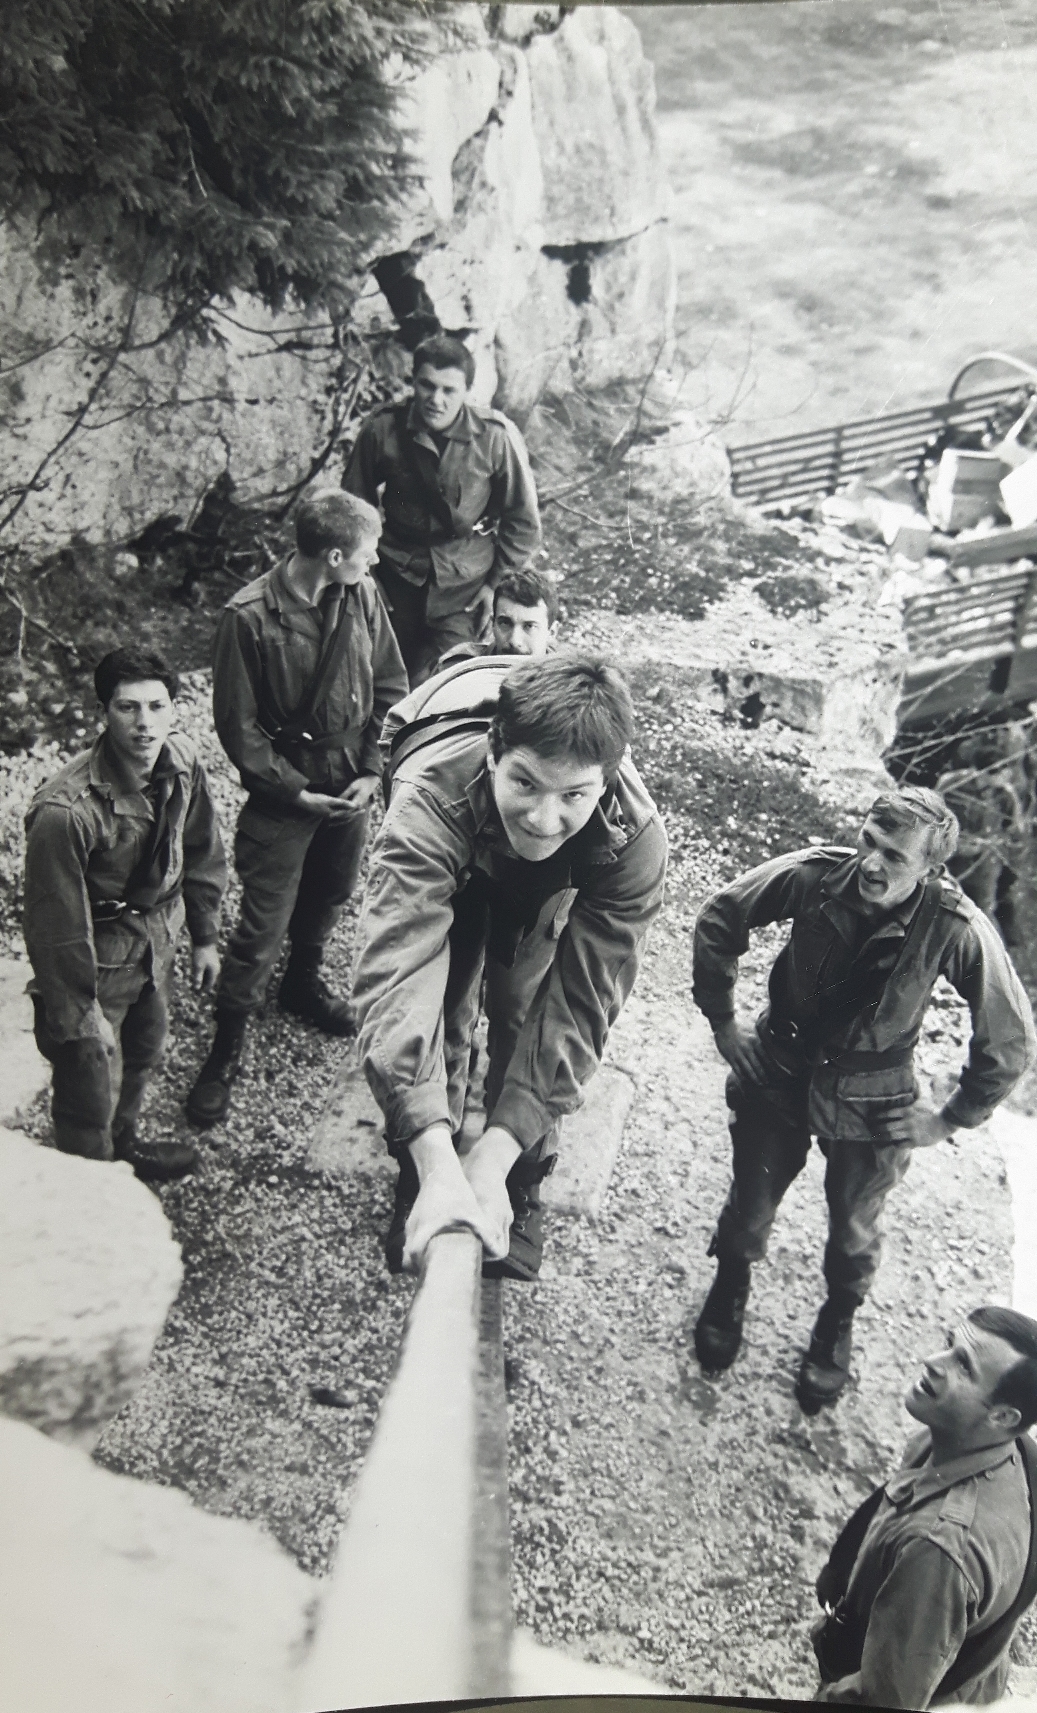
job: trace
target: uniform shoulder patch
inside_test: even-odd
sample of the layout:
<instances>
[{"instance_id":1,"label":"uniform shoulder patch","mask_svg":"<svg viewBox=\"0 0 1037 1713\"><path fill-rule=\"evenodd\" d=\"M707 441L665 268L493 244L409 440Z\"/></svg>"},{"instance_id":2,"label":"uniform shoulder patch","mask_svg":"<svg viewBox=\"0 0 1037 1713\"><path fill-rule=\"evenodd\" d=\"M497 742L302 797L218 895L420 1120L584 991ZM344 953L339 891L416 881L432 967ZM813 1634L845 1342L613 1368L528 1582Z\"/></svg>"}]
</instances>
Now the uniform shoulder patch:
<instances>
[{"instance_id":1,"label":"uniform shoulder patch","mask_svg":"<svg viewBox=\"0 0 1037 1713\"><path fill-rule=\"evenodd\" d=\"M946 874L939 877L941 907L966 919L970 919L978 913L978 907L969 900L956 880Z\"/></svg>"},{"instance_id":2,"label":"uniform shoulder patch","mask_svg":"<svg viewBox=\"0 0 1037 1713\"><path fill-rule=\"evenodd\" d=\"M978 1495L978 1483L974 1478L949 1488L939 1514L939 1522L970 1528L974 1520Z\"/></svg>"}]
</instances>

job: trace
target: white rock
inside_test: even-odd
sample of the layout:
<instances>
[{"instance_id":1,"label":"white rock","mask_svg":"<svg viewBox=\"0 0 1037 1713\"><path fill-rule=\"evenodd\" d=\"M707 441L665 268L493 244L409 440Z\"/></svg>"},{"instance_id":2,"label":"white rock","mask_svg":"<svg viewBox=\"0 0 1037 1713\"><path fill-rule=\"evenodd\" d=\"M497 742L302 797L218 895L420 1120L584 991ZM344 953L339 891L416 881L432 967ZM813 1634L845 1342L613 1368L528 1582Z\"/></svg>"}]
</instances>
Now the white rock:
<instances>
[{"instance_id":1,"label":"white rock","mask_svg":"<svg viewBox=\"0 0 1037 1713\"><path fill-rule=\"evenodd\" d=\"M32 973L29 963L4 957L0 962L0 1125L11 1125L49 1081L50 1067L38 1050L34 1040L32 1003L25 990Z\"/></svg>"},{"instance_id":2,"label":"white rock","mask_svg":"<svg viewBox=\"0 0 1037 1713\"><path fill-rule=\"evenodd\" d=\"M42 1147L22 1135L0 1129L0 1408L57 1438L89 1448L107 1423L131 1396L179 1288L182 1272L179 1252L158 1199L136 1179L128 1165L85 1160Z\"/></svg>"},{"instance_id":3,"label":"white rock","mask_svg":"<svg viewBox=\"0 0 1037 1713\"><path fill-rule=\"evenodd\" d=\"M22 1422L0 1421L0 1530L4 1543L0 1598L5 1704L21 1713L249 1713L287 1713L292 1706L291 1668L303 1645L314 1584L263 1532L242 1521L213 1517L195 1508L185 1494L102 1471L79 1451L55 1444Z\"/></svg>"},{"instance_id":4,"label":"white rock","mask_svg":"<svg viewBox=\"0 0 1037 1713\"><path fill-rule=\"evenodd\" d=\"M534 37L527 50L532 89L534 123L545 186L545 243L562 246L627 238L642 231L669 212L669 195L661 165L655 122L654 74L634 25L614 6L585 6L573 11L555 34Z\"/></svg>"}]
</instances>

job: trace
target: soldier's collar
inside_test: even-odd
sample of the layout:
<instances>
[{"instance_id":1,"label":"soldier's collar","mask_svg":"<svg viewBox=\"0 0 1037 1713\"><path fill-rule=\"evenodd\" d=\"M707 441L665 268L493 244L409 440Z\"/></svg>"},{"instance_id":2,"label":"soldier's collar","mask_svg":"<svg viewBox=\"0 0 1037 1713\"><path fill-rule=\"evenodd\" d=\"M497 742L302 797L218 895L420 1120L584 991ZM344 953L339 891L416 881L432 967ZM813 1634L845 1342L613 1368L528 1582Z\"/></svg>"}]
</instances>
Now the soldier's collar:
<instances>
[{"instance_id":1,"label":"soldier's collar","mask_svg":"<svg viewBox=\"0 0 1037 1713\"><path fill-rule=\"evenodd\" d=\"M978 1449L935 1467L928 1460L920 1466L903 1468L885 1485L885 1493L890 1502L898 1506L920 1503L967 1480L994 1470L1010 1460L1014 1461L1018 1454L1014 1439L998 1445ZM919 1439L914 1442L920 1452L923 1441Z\"/></svg>"},{"instance_id":2,"label":"soldier's collar","mask_svg":"<svg viewBox=\"0 0 1037 1713\"><path fill-rule=\"evenodd\" d=\"M858 859L854 852L828 872L821 881L821 893L826 900L859 916L869 917L874 923L874 932L880 932L892 922L906 928L916 913L924 892L924 883L919 883L907 899L879 917L873 917L865 908L859 894L856 878Z\"/></svg>"},{"instance_id":3,"label":"soldier's collar","mask_svg":"<svg viewBox=\"0 0 1037 1713\"><path fill-rule=\"evenodd\" d=\"M138 798L146 792L147 786L139 787L129 778L107 740L107 730L98 735L89 753L89 778L91 786L110 799L117 809L129 800ZM177 756L167 741L162 746L151 775L151 780L161 776L185 775L190 771Z\"/></svg>"},{"instance_id":4,"label":"soldier's collar","mask_svg":"<svg viewBox=\"0 0 1037 1713\"><path fill-rule=\"evenodd\" d=\"M480 423L466 400L462 405L458 415L448 429L443 431L441 438L448 440L466 443L474 439L479 429ZM424 423L417 410L416 402L412 395L407 417L407 427L412 436L438 452L431 432Z\"/></svg>"}]
</instances>

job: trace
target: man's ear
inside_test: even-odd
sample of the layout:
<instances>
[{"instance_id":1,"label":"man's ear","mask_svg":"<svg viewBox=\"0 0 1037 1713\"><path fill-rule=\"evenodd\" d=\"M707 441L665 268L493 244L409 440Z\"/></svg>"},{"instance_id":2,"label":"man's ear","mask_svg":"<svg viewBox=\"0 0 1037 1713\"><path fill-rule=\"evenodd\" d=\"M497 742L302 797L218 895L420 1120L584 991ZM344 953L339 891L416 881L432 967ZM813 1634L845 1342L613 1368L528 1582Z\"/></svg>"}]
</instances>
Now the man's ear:
<instances>
[{"instance_id":1,"label":"man's ear","mask_svg":"<svg viewBox=\"0 0 1037 1713\"><path fill-rule=\"evenodd\" d=\"M1017 1430L1021 1421L1021 1412L1017 1407L1001 1402L992 1406L989 1412L990 1423L1001 1432L1012 1433Z\"/></svg>"},{"instance_id":2,"label":"man's ear","mask_svg":"<svg viewBox=\"0 0 1037 1713\"><path fill-rule=\"evenodd\" d=\"M495 774L497 763L493 753L492 734L487 734L487 768L491 775Z\"/></svg>"}]
</instances>

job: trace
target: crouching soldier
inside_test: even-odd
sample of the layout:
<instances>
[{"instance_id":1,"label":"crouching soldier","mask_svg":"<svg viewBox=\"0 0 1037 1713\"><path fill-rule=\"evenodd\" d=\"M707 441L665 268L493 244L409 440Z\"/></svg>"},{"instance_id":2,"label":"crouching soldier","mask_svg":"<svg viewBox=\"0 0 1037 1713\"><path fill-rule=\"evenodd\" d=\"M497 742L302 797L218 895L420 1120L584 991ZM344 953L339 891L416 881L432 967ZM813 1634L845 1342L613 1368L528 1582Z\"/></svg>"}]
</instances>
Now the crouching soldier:
<instances>
[{"instance_id":1,"label":"crouching soldier","mask_svg":"<svg viewBox=\"0 0 1037 1713\"><path fill-rule=\"evenodd\" d=\"M712 1025L716 1047L732 1069L727 1084L733 1154L733 1182L711 1245L719 1268L695 1329L696 1352L704 1369L727 1369L739 1349L752 1263L763 1259L778 1205L806 1161L813 1132L825 1156L829 1235L823 1264L828 1291L798 1376L797 1397L808 1413L838 1398L849 1377L853 1317L870 1287L881 1253L880 1217L885 1198L907 1171L912 1148L932 1145L983 1122L1011 1089L1034 1056L1034 1025L1028 1001L994 927L942 869L957 839L957 822L937 793L912 786L875 800L853 851L820 846L768 861L734 882L705 904L695 928L693 995ZM973 1029L969 1057L956 1090L939 1112L921 1102L912 1057L933 988L942 974L970 1006ZM769 976L769 1002L753 1028L738 1026L732 1005L738 962L753 928L791 918L791 935Z\"/></svg>"},{"instance_id":2,"label":"crouching soldier","mask_svg":"<svg viewBox=\"0 0 1037 1713\"><path fill-rule=\"evenodd\" d=\"M903 1401L919 1426L898 1472L864 1502L843 1530L817 1583L818 1598L828 1614L812 1635L822 1681L816 1701L916 1710L949 1703L988 1704L1005 1695L1011 1638L1037 1590L1037 1450L1027 1431L1037 1418L1037 1322L1007 1307L985 1307L973 1311L923 1367Z\"/></svg>"},{"instance_id":3,"label":"crouching soldier","mask_svg":"<svg viewBox=\"0 0 1037 1713\"><path fill-rule=\"evenodd\" d=\"M368 571L375 561L381 524L378 513L363 500L335 489L317 492L298 507L295 550L284 563L238 591L221 616L214 654L213 695L216 732L250 795L238 818L234 855L243 895L239 920L228 946L216 994L216 1038L187 1101L188 1116L205 1128L226 1116L250 1015L262 1004L286 933L292 949L278 995L281 1008L338 1037L356 1033L353 1008L326 985L320 973L325 944L356 885L366 840L371 802L380 791L381 769L378 735L388 709L407 690L406 674L384 606Z\"/></svg>"},{"instance_id":4,"label":"crouching soldier","mask_svg":"<svg viewBox=\"0 0 1037 1713\"><path fill-rule=\"evenodd\" d=\"M386 1254L390 1270L415 1269L434 1234L464 1224L483 1239L488 1275L533 1279L543 1252L538 1185L553 1164L552 1141L560 1117L576 1110L638 971L648 927L661 907L667 852L662 822L628 757L634 714L626 682L608 664L591 656L561 654L542 661L467 663L418 690L393 716L392 797L373 853L353 989L360 1019L359 1059L386 1120L386 1141L401 1168ZM487 1129L461 1162L456 1152L484 963L490 1061L486 1089Z\"/></svg>"},{"instance_id":5,"label":"crouching soldier","mask_svg":"<svg viewBox=\"0 0 1037 1713\"><path fill-rule=\"evenodd\" d=\"M177 938L185 917L193 945L193 985L208 991L220 968L216 949L218 914L227 879L225 858L205 775L188 741L172 732L178 676L158 655L119 648L103 657L94 674L107 725L90 750L74 758L37 792L28 814L25 884L25 936L34 975L31 985L38 1047L53 1066L53 1115L57 1148L89 1158L127 1160L143 1180L173 1179L195 1166L195 1148L177 1141L143 1145L136 1128L148 1079L160 1061L168 1031L168 994Z\"/></svg>"}]
</instances>

